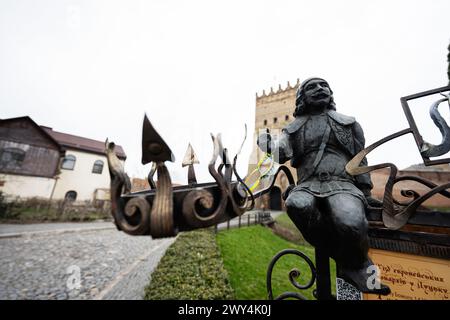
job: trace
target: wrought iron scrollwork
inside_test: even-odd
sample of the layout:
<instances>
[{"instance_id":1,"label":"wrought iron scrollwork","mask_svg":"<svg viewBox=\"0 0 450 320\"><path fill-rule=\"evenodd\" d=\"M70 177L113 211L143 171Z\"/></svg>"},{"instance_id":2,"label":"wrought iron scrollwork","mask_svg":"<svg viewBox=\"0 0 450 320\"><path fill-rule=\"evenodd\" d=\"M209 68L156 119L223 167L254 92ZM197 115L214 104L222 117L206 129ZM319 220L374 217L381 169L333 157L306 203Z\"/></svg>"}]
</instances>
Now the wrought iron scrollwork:
<instances>
[{"instance_id":1,"label":"wrought iron scrollwork","mask_svg":"<svg viewBox=\"0 0 450 320\"><path fill-rule=\"evenodd\" d=\"M439 186L438 185L426 179L420 177L414 176L401 176L394 179L394 185L402 181L414 181L423 185L424 185L430 189L434 189ZM397 205L406 206L412 203L410 202L416 200L421 197L419 193L418 193L414 190L406 189L402 189L401 191L401 195L407 198L411 198L413 199L409 202L402 202L402 203L394 199L394 204L395 202ZM448 198L450 198L450 192L448 192L443 189L444 190L442 190L438 192L433 192L433 194L429 196L431 197L433 195L438 193Z\"/></svg>"},{"instance_id":2,"label":"wrought iron scrollwork","mask_svg":"<svg viewBox=\"0 0 450 320\"><path fill-rule=\"evenodd\" d=\"M158 162L157 167L158 185L156 189L156 193L151 212L150 221L151 236L156 237L163 237L176 235L176 230L174 226L173 207L173 191L170 176L166 166L163 162Z\"/></svg>"},{"instance_id":3,"label":"wrought iron scrollwork","mask_svg":"<svg viewBox=\"0 0 450 320\"><path fill-rule=\"evenodd\" d=\"M435 157L443 155L450 151L450 128L445 120L439 112L438 107L442 102L447 101L450 109L450 94L445 95L441 93L445 98L441 98L431 105L430 110L430 115L433 121L438 128L442 136L442 142L438 145L434 145L430 143L424 142L421 152L424 156L429 157Z\"/></svg>"},{"instance_id":4,"label":"wrought iron scrollwork","mask_svg":"<svg viewBox=\"0 0 450 320\"><path fill-rule=\"evenodd\" d=\"M114 153L114 144L107 142L105 150L110 170L111 186L112 214L118 229L133 235L148 234L156 238L176 235L179 230L188 230L211 226L217 223L228 220L243 213L249 209L249 199L252 200L250 208L253 204L253 196L248 188L239 176L236 169L237 158L242 148L242 144L232 163L230 162L227 149L223 147L220 134L211 136L213 144L213 155L208 167L209 172L214 179L215 183L197 184L194 178L195 174L191 164L188 185L174 188L165 161L174 161L174 156L170 149L145 116L144 118L142 144L142 164L153 163L147 179L151 189L142 192L130 193L131 185L130 180L124 171L123 165ZM157 174L157 183L152 179L155 173ZM239 181L233 181L233 173ZM219 157L220 162L216 168ZM245 133L244 144L247 133Z\"/></svg>"},{"instance_id":5,"label":"wrought iron scrollwork","mask_svg":"<svg viewBox=\"0 0 450 320\"><path fill-rule=\"evenodd\" d=\"M447 124L437 110L437 106L441 103L450 99L448 95L432 104L430 110L430 114L434 122L440 130L443 137L441 144L435 146L423 141L419 133L406 101L409 99L413 99L437 93L450 90L450 86L432 90L407 97L401 99L410 127L383 138L367 147L360 152L346 164L346 171L352 175L357 175L370 172L382 168L390 168L389 176L385 186L383 201L382 217L384 225L390 229L396 230L403 227L421 204L436 194L440 194L450 199L450 193L446 190L450 188L450 183L446 183L441 185L437 185L425 179L419 177L409 176L397 177L398 169L393 163L385 163L371 166L359 167L363 159L373 150L379 146L389 141L406 134L413 134L420 149L425 165L444 163L449 163L450 159L442 159L434 161L429 161L428 156L435 156L442 155L450 150L450 130ZM402 190L400 195L413 199L408 202L400 202L393 198L393 192L394 186L398 181L413 180L426 186L431 189L426 193L422 195L413 190Z\"/></svg>"},{"instance_id":6,"label":"wrought iron scrollwork","mask_svg":"<svg viewBox=\"0 0 450 320\"><path fill-rule=\"evenodd\" d=\"M156 172L157 168L157 164L154 162L153 161L151 169L148 175L148 182L151 189L156 189L156 183L155 183L153 178Z\"/></svg>"},{"instance_id":7,"label":"wrought iron scrollwork","mask_svg":"<svg viewBox=\"0 0 450 320\"><path fill-rule=\"evenodd\" d=\"M288 275L290 283L296 288L300 290L305 290L311 288L314 284L316 280L316 269L313 262L310 258L300 251L295 249L285 249L276 254L271 261L268 267L266 282L268 297L269 300L281 300L289 298L293 298L301 300L309 300L304 296L297 292L288 291L281 294L274 298L273 294L272 281L272 276L273 270L276 264L282 256L291 255L295 255L299 257L304 260L307 264L311 273L310 279L304 284L297 283L297 279L302 275L299 269L295 268L290 271Z\"/></svg>"},{"instance_id":8,"label":"wrought iron scrollwork","mask_svg":"<svg viewBox=\"0 0 450 320\"><path fill-rule=\"evenodd\" d=\"M111 208L114 221L118 229L132 235L148 234L150 226L150 204L142 197L138 197L128 200L125 204L125 199L121 198L122 193L129 194L131 187L131 183L129 178L125 172L122 164L114 152L115 143L106 141L105 144L105 150L108 162L108 166L111 179Z\"/></svg>"},{"instance_id":9,"label":"wrought iron scrollwork","mask_svg":"<svg viewBox=\"0 0 450 320\"><path fill-rule=\"evenodd\" d=\"M291 172L288 167L284 166L285 165L280 165L274 175L269 178L268 186L265 188L253 193L253 198L257 198L269 192L274 185L278 176L282 171L286 176L290 185L295 185L295 181Z\"/></svg>"},{"instance_id":10,"label":"wrought iron scrollwork","mask_svg":"<svg viewBox=\"0 0 450 320\"><path fill-rule=\"evenodd\" d=\"M207 168L219 187L220 193L217 202L210 191L202 189L194 189L187 194L183 201L183 215L190 225L194 227L202 227L212 225L220 213L224 212L225 208L227 204L228 190L226 182L216 169L215 165L221 151L220 134L216 137L211 135L214 147L213 152L213 156ZM210 209L214 209L212 213Z\"/></svg>"}]
</instances>

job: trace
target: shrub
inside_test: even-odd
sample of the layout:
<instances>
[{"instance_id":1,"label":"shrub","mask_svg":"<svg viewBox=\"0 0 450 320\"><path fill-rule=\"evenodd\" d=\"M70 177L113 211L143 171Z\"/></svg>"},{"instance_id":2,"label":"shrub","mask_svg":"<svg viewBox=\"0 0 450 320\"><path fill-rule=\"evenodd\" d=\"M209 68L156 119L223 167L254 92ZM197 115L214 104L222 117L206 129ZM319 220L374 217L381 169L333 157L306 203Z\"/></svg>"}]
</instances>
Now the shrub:
<instances>
[{"instance_id":1,"label":"shrub","mask_svg":"<svg viewBox=\"0 0 450 320\"><path fill-rule=\"evenodd\" d=\"M212 230L206 229L202 230L182 233L167 251L154 272L150 283L145 290L145 299L152 300L170 299L175 300L218 300L233 299L234 295L233 291L229 284L228 275L224 267Z\"/></svg>"},{"instance_id":2,"label":"shrub","mask_svg":"<svg viewBox=\"0 0 450 320\"><path fill-rule=\"evenodd\" d=\"M4 196L2 191L0 191L0 217L2 217L6 216L7 212L7 204Z\"/></svg>"},{"instance_id":3,"label":"shrub","mask_svg":"<svg viewBox=\"0 0 450 320\"><path fill-rule=\"evenodd\" d=\"M83 203L73 203L63 200L56 200L50 201L46 199L34 198L25 199L13 198L6 200L4 195L0 193L0 220L11 222L20 222L24 223L31 222L60 221L90 221L100 219L109 220L111 217L108 209L96 208L90 200Z\"/></svg>"}]
</instances>

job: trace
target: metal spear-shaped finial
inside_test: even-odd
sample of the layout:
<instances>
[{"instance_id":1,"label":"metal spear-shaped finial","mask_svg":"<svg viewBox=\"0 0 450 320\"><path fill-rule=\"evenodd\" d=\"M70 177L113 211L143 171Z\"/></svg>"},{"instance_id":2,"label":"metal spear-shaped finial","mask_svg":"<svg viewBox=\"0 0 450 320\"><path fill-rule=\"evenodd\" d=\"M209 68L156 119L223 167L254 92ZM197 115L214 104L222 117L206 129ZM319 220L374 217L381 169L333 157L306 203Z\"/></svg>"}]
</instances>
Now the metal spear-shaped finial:
<instances>
[{"instance_id":1,"label":"metal spear-shaped finial","mask_svg":"<svg viewBox=\"0 0 450 320\"><path fill-rule=\"evenodd\" d=\"M171 178L164 161L175 161L175 157L169 147L151 124L145 114L143 125L142 148L142 164L146 164L150 162L156 163L156 168L158 179L156 186L155 196L150 213L150 234L155 238L171 236L176 234L173 215L173 192ZM149 178L149 183L151 183L152 177L152 172ZM155 166L153 166L152 171L154 170Z\"/></svg>"},{"instance_id":2,"label":"metal spear-shaped finial","mask_svg":"<svg viewBox=\"0 0 450 320\"><path fill-rule=\"evenodd\" d=\"M160 162L169 161L174 162L175 158L172 152L168 146L152 125L146 115L144 117L142 136L142 164L146 164L150 162Z\"/></svg>"},{"instance_id":3,"label":"metal spear-shaped finial","mask_svg":"<svg viewBox=\"0 0 450 320\"><path fill-rule=\"evenodd\" d=\"M195 166L192 165L200 163L190 143L189 144L182 162L182 167L188 166L188 184L196 184L197 182L194 167Z\"/></svg>"}]
</instances>

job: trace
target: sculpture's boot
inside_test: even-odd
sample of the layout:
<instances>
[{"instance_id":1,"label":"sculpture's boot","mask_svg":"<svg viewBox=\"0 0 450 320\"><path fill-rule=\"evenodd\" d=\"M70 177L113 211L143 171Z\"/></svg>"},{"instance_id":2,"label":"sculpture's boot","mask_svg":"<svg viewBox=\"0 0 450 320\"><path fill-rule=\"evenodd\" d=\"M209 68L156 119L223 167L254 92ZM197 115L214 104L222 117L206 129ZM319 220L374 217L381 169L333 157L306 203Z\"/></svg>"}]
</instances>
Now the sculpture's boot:
<instances>
[{"instance_id":1,"label":"sculpture's boot","mask_svg":"<svg viewBox=\"0 0 450 320\"><path fill-rule=\"evenodd\" d=\"M374 265L369 258L362 267L358 268L354 268L348 267L338 266L338 272L337 276L343 279L347 282L353 285L355 288L364 293L376 294L387 295L391 292L390 288L386 285L380 282L377 283L375 280L376 275L374 274L374 270L369 270L369 267Z\"/></svg>"}]
</instances>

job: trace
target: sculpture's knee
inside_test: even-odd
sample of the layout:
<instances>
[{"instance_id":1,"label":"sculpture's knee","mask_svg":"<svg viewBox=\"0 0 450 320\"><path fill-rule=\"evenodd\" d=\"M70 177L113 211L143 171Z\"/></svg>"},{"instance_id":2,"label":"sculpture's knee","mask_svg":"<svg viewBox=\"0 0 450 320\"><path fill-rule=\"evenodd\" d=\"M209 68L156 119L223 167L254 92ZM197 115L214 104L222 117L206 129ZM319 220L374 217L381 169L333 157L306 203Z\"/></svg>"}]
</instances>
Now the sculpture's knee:
<instances>
[{"instance_id":1,"label":"sculpture's knee","mask_svg":"<svg viewBox=\"0 0 450 320\"><path fill-rule=\"evenodd\" d=\"M288 213L301 213L310 212L314 210L314 203L312 198L309 194L305 195L301 193L296 193L294 192L289 195L285 202L285 203Z\"/></svg>"},{"instance_id":2,"label":"sculpture's knee","mask_svg":"<svg viewBox=\"0 0 450 320\"><path fill-rule=\"evenodd\" d=\"M363 219L352 219L350 220L340 221L337 226L341 233L347 238L351 239L356 240L366 235L368 226L368 222Z\"/></svg>"},{"instance_id":3,"label":"sculpture's knee","mask_svg":"<svg viewBox=\"0 0 450 320\"><path fill-rule=\"evenodd\" d=\"M368 223L365 214L364 206L360 200L354 197L346 197L342 196L339 198L335 197L329 201L330 206L329 208L333 222L337 231L348 239L356 240L366 235L368 227Z\"/></svg>"},{"instance_id":4,"label":"sculpture's knee","mask_svg":"<svg viewBox=\"0 0 450 320\"><path fill-rule=\"evenodd\" d=\"M335 226L337 233L341 235L341 239L346 242L350 246L360 246L367 241L368 223L364 215L364 212L347 212L340 215L334 215Z\"/></svg>"},{"instance_id":5,"label":"sculpture's knee","mask_svg":"<svg viewBox=\"0 0 450 320\"><path fill-rule=\"evenodd\" d=\"M287 197L285 204L287 209L287 213L290 218L296 226L301 232L305 240L314 246L315 246L319 243L318 236L321 233L316 230L318 225L319 215L316 211L315 204L315 199L312 195L302 192L293 192Z\"/></svg>"}]
</instances>

